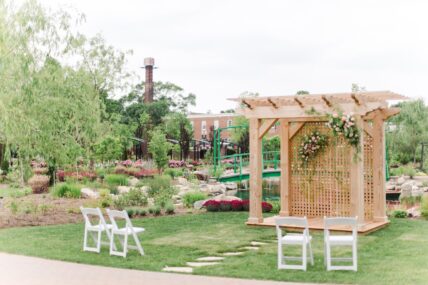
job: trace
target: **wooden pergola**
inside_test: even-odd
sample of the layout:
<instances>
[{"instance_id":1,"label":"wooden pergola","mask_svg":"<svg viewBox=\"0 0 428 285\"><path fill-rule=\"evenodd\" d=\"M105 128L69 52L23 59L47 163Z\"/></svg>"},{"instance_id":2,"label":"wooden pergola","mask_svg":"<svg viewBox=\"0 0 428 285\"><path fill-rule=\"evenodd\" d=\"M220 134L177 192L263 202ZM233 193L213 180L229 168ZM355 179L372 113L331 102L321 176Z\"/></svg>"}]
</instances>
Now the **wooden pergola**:
<instances>
[{"instance_id":1,"label":"wooden pergola","mask_svg":"<svg viewBox=\"0 0 428 285\"><path fill-rule=\"evenodd\" d=\"M387 223L385 191L385 149L384 122L390 117L399 113L399 108L389 108L387 100L403 100L407 97L388 91L299 95L288 96L239 98L232 99L241 105L237 112L249 119L250 155L250 209L247 225L273 225L273 219L263 219L261 206L262 196L262 173L263 169L262 146L263 137L278 121L280 128L280 155L281 159L280 194L281 209L280 216L306 216L313 220L313 228L322 228L321 220L323 216L358 216L361 231L372 230ZM332 133L326 125L327 115L333 113L352 114L361 133L360 140L361 151L357 160L353 159L355 150L342 138L332 138L335 143L330 143L325 150L316 157L311 165L306 167L301 165L297 154L302 135L317 130L327 135Z\"/></svg>"}]
</instances>

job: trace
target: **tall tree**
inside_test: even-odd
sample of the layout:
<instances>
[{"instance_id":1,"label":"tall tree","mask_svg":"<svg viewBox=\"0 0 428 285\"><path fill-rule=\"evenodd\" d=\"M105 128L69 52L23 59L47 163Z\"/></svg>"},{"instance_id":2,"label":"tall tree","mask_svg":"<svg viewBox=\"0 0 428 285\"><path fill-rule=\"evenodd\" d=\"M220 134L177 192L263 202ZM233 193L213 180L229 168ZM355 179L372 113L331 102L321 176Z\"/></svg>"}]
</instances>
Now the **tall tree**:
<instances>
[{"instance_id":1,"label":"tall tree","mask_svg":"<svg viewBox=\"0 0 428 285\"><path fill-rule=\"evenodd\" d=\"M193 131L192 126L189 120L184 113L172 113L165 117L165 128L167 135L169 139L173 139L178 141L180 148L180 159L187 159L189 152L190 144L193 138Z\"/></svg>"}]
</instances>

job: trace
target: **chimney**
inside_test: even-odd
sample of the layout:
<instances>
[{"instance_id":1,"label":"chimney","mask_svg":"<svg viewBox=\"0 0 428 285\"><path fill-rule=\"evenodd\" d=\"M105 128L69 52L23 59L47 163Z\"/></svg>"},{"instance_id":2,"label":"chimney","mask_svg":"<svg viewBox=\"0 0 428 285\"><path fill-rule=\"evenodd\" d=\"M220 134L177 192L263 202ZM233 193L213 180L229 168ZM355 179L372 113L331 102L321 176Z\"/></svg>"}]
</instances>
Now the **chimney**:
<instances>
[{"instance_id":1,"label":"chimney","mask_svg":"<svg viewBox=\"0 0 428 285\"><path fill-rule=\"evenodd\" d=\"M154 62L154 58L145 58L144 61L144 66L146 74L145 79L145 86L144 103L149 103L153 102L153 74Z\"/></svg>"}]
</instances>

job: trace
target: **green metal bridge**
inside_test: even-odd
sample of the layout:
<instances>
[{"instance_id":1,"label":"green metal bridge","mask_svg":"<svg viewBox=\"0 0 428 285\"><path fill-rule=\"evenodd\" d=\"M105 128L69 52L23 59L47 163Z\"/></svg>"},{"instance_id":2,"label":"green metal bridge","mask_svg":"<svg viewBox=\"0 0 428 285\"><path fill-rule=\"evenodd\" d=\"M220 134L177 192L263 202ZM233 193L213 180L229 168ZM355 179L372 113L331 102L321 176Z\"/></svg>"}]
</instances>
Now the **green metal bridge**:
<instances>
[{"instance_id":1,"label":"green metal bridge","mask_svg":"<svg viewBox=\"0 0 428 285\"><path fill-rule=\"evenodd\" d=\"M242 128L247 128L244 126L231 126L224 128L219 128L214 131L214 140L213 153L214 167L222 166L228 169L233 169L233 173L224 175L217 178L221 182L235 182L249 179L249 174L247 170L249 166L249 153L238 153L230 155L221 155L221 131ZM278 177L280 176L280 168L279 170L280 156L279 151L267 151L263 153L263 173L262 171L263 178Z\"/></svg>"}]
</instances>

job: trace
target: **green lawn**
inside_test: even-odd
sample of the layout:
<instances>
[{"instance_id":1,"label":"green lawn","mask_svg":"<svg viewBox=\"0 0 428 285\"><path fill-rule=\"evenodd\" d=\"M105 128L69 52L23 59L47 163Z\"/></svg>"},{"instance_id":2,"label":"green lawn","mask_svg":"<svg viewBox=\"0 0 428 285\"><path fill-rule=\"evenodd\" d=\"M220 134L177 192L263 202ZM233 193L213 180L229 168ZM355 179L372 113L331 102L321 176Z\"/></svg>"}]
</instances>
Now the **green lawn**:
<instances>
[{"instance_id":1,"label":"green lawn","mask_svg":"<svg viewBox=\"0 0 428 285\"><path fill-rule=\"evenodd\" d=\"M250 241L269 241L258 251L248 251L243 256L227 257L225 261L219 265L195 269L195 274L278 280L286 281L373 284L427 284L428 276L428 222L420 220L393 220L389 227L359 239L359 272L326 272L323 265L322 233L313 233L313 245L315 257L315 266L309 266L307 272L276 269L276 244L273 240L276 236L273 228L253 228L244 225L248 213L208 213L195 215L171 216L134 220L134 225L146 227L146 232L142 234L142 243L146 252L146 256L139 256L132 250L126 259L108 256L108 248L104 247L101 254L82 252L83 224L73 224L54 226L5 229L0 230L0 251L19 254L83 263L146 270L159 271L165 266L184 266L186 261L194 261L198 256L217 255L222 252L235 250L240 247L248 245Z\"/></svg>"}]
</instances>

